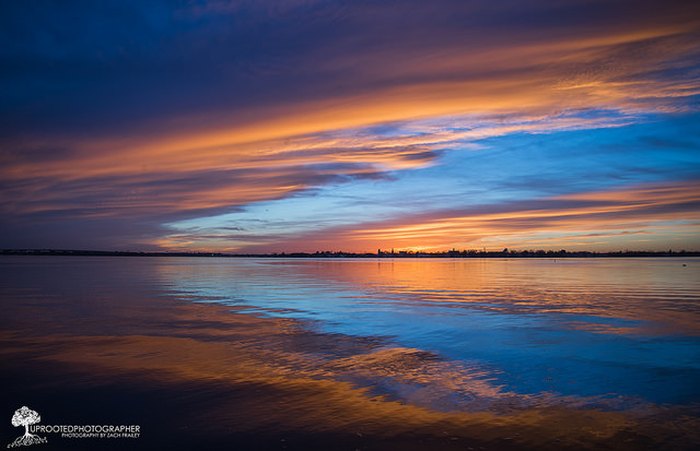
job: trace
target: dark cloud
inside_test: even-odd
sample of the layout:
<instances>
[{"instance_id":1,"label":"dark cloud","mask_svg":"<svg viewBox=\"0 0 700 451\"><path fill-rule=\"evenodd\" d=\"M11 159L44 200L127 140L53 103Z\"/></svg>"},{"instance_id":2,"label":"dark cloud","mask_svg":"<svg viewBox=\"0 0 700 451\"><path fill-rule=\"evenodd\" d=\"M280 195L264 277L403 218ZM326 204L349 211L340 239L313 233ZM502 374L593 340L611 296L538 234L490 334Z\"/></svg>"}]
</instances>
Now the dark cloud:
<instances>
[{"instance_id":1,"label":"dark cloud","mask_svg":"<svg viewBox=\"0 0 700 451\"><path fill-rule=\"evenodd\" d=\"M383 86L410 85L420 81L444 81L448 78L484 77L469 66L436 71L429 68L441 52L498 51L513 44L550 42L559 37L604 35L614 29L633 30L660 24L668 26L688 22L699 12L695 2L669 1L665 3L637 1L576 1L555 5L547 1L508 2L418 1L405 2L333 2L329 1L255 2L120 1L106 2L3 2L0 29L3 90L2 115L5 133L53 131L59 134L103 133L117 127L139 130L144 121L151 124L186 116L223 111L229 116L268 104L289 103L376 90ZM623 57L608 53L595 70L604 71ZM590 71L594 66L587 63L574 72ZM497 66L483 66L482 71L496 70ZM629 53L631 48L621 48L617 51Z\"/></svg>"},{"instance_id":2,"label":"dark cloud","mask_svg":"<svg viewBox=\"0 0 700 451\"><path fill-rule=\"evenodd\" d=\"M433 0L336 2L323 0L245 1L84 1L66 3L56 1L2 2L0 8L0 208L4 246L34 245L72 243L111 248L122 241L142 244L163 233L163 222L232 211L254 202L297 195L323 185L366 178L386 180L403 170L433 165L460 140L458 129L418 131L395 139L396 125L412 120L463 114L515 116L558 114L562 110L593 111L578 117L584 124L599 110L676 112L687 108L698 85L697 61L700 6L690 1L573 1L556 4L543 0L493 2L489 1ZM656 147L680 145L684 142L653 142Z\"/></svg>"}]
</instances>

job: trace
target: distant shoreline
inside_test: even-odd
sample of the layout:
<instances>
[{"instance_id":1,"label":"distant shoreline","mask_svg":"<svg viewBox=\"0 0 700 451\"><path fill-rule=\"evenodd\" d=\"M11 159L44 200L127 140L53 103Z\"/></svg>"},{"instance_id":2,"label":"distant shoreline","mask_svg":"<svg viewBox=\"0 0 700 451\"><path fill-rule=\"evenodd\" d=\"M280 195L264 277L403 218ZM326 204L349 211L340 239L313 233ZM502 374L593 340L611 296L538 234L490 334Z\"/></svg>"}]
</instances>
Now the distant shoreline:
<instances>
[{"instance_id":1,"label":"distant shoreline","mask_svg":"<svg viewBox=\"0 0 700 451\"><path fill-rule=\"evenodd\" d=\"M337 251L322 251L311 253L298 252L288 253L247 254L199 252L149 252L127 251L74 250L52 249L1 249L0 255L33 256L105 256L128 257L188 257L243 258L347 258L370 259L423 258L449 258L453 259L466 258L594 258L667 257L700 257L700 251L623 251L610 252L570 251L563 250L555 251L532 250L518 251L492 251L456 250L440 252L379 251L375 253L357 253Z\"/></svg>"}]
</instances>

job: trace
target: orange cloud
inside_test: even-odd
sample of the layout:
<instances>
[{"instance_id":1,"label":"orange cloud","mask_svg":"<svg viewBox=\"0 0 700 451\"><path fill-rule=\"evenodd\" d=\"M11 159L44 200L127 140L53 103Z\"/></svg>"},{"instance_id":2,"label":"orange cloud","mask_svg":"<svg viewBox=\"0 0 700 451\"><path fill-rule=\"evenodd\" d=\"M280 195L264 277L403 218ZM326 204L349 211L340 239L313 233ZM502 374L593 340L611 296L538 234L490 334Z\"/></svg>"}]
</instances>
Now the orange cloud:
<instances>
[{"instance_id":1,"label":"orange cloud","mask_svg":"<svg viewBox=\"0 0 700 451\"><path fill-rule=\"evenodd\" d=\"M503 205L494 205L462 210L450 210L416 215L385 222L337 229L304 239L274 244L283 248L295 248L295 241L303 243L304 250L335 249L371 251L381 248L424 250L443 250L451 248L511 247L528 248L586 248L611 247L611 242L605 238L625 238L641 240L635 245L650 248L667 249L670 243L677 246L679 240L700 239L697 227L700 220L700 185L696 180L684 183L647 185L615 190L561 196L540 200L516 202ZM676 222L671 228L668 222ZM665 236L671 230L673 235Z\"/></svg>"},{"instance_id":2,"label":"orange cloud","mask_svg":"<svg viewBox=\"0 0 700 451\"><path fill-rule=\"evenodd\" d=\"M317 95L289 96L192 112L181 109L156 115L144 123L98 131L90 130L9 134L0 140L0 177L4 180L0 211L12 216L51 214L66 218L139 216L157 222L162 215L191 216L214 209L235 208L255 202L283 197L343 177L376 177L387 171L419 168L434 164L437 153L481 139L520 131L532 133L591 127L617 126L634 121L638 114L686 110L685 99L700 92L700 81L691 68L700 49L696 36L700 23L694 16L675 6L664 11L631 13L629 20L541 29L508 30L503 36L483 28L447 30L421 40L411 38L384 45L354 47L341 39L336 46L349 46L344 53L319 46L306 55L320 74L335 74L322 82ZM451 223L425 225L426 230L402 230L384 234L404 241L464 226ZM365 128L399 121L411 132L389 137L366 132ZM575 112L590 109L613 111L620 115L618 120L585 117Z\"/></svg>"},{"instance_id":3,"label":"orange cloud","mask_svg":"<svg viewBox=\"0 0 700 451\"><path fill-rule=\"evenodd\" d=\"M107 135L96 138L58 136L25 138L21 144L28 146L46 146L46 140L67 142L77 150L71 159L46 161L9 161L2 171L5 178L52 177L70 179L115 175L126 177L158 170L176 173L216 168L266 167L281 164L305 164L332 161L359 161L397 168L407 168L400 145L422 145L421 139L412 138L377 149L374 140L358 140L349 147L324 133L388 122L466 115L472 119L485 115L545 116L564 110L599 108L619 110L631 113L679 108L676 99L700 93L700 81L691 77L668 79L652 74L661 68L678 66L679 60L700 51L693 35L699 24L690 20L636 29L633 24L624 29L600 30L597 35L567 36L555 42L495 43L481 49L453 47L406 59L399 65L375 64L366 70L379 79L401 72L407 80L366 89L358 94L339 93L327 98L252 108L241 114L219 114L212 122L186 115L135 133ZM301 148L326 150L313 157L288 154ZM359 58L379 63L386 55L369 53ZM428 144L461 138L443 135L428 139Z\"/></svg>"}]
</instances>

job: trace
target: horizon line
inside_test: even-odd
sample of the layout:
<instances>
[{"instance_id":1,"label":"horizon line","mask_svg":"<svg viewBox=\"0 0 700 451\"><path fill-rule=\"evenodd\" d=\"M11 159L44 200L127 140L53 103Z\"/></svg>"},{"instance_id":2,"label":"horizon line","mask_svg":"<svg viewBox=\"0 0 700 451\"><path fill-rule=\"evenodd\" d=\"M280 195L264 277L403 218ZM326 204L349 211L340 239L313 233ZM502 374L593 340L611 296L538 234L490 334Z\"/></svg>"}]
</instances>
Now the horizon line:
<instances>
[{"instance_id":1,"label":"horizon line","mask_svg":"<svg viewBox=\"0 0 700 451\"><path fill-rule=\"evenodd\" d=\"M335 257L374 258L408 258L412 257L429 258L467 258L490 257L538 258L565 257L641 257L700 256L700 250L675 250L671 249L664 251L642 250L618 250L610 251L574 250L570 251L565 249L553 250L536 249L514 250L507 248L500 250L455 249L440 251L421 251L399 250L384 251L380 249L375 252L354 252L338 250L324 250L296 252L283 251L279 252L258 253L207 251L157 251L70 249L46 248L5 248L0 250L0 255L55 256L159 256L224 257L284 257L309 258L320 257L324 258Z\"/></svg>"}]
</instances>

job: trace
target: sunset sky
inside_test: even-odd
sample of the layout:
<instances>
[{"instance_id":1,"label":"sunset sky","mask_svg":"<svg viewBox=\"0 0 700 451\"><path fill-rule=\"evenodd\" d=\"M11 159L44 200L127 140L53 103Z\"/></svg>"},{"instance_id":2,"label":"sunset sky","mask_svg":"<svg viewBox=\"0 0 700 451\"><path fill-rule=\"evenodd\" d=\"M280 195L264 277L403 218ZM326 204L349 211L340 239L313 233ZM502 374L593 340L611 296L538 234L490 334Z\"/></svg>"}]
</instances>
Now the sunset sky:
<instances>
[{"instance_id":1,"label":"sunset sky","mask_svg":"<svg viewBox=\"0 0 700 451\"><path fill-rule=\"evenodd\" d=\"M281 1L173 1L55 2L27 0L0 4L0 248L35 248L259 252L337 250L484 248L624 250L700 249L700 4L696 1L527 0Z\"/></svg>"}]
</instances>

